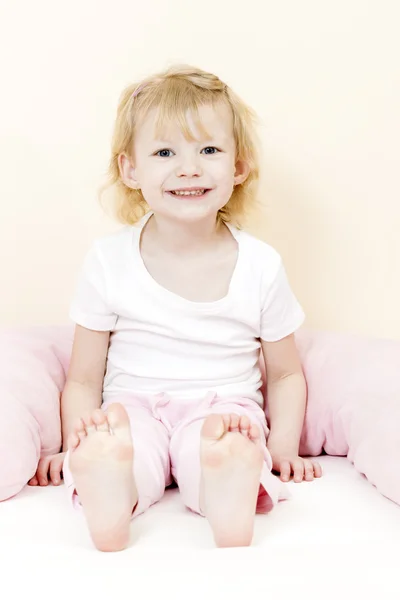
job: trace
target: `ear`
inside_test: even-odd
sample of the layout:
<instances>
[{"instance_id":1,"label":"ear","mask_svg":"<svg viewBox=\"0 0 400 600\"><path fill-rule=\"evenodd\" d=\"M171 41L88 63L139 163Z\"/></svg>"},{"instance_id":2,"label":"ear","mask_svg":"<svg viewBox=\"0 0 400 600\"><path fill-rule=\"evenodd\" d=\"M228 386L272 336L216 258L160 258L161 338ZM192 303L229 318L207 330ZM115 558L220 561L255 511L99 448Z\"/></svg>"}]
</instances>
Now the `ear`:
<instances>
[{"instance_id":1,"label":"ear","mask_svg":"<svg viewBox=\"0 0 400 600\"><path fill-rule=\"evenodd\" d=\"M247 162L243 160L238 160L235 165L234 181L234 185L238 185L243 183L247 178L250 172L250 168Z\"/></svg>"},{"instance_id":2,"label":"ear","mask_svg":"<svg viewBox=\"0 0 400 600\"><path fill-rule=\"evenodd\" d=\"M140 186L136 176L134 165L132 159L128 156L123 153L118 156L118 165L121 179L126 186L132 189L140 189Z\"/></svg>"}]
</instances>

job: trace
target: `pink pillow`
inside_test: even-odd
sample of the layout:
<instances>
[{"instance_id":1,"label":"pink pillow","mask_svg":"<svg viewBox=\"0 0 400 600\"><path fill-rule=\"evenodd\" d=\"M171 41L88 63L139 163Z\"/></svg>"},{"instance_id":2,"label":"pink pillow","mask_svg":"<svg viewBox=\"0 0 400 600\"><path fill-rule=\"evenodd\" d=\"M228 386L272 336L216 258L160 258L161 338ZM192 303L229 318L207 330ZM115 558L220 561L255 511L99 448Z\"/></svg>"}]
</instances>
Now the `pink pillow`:
<instances>
[{"instance_id":1,"label":"pink pillow","mask_svg":"<svg viewBox=\"0 0 400 600\"><path fill-rule=\"evenodd\" d=\"M308 385L308 403L300 450L302 455L318 455L324 450L327 454L348 456L359 472L364 474L385 496L400 504L400 475L398 466L400 462L400 342L365 338L350 335L302 330L295 335ZM61 445L59 397L64 385L72 346L73 326L59 327L42 327L4 331L0 333L0 501L8 498L20 491L35 472L39 457L58 451Z\"/></svg>"},{"instance_id":2,"label":"pink pillow","mask_svg":"<svg viewBox=\"0 0 400 600\"><path fill-rule=\"evenodd\" d=\"M59 397L65 383L65 372L68 364L72 346L73 329L69 327L32 328L3 330L0 334L0 501L9 498L19 492L36 471L39 457L59 451L61 443Z\"/></svg>"},{"instance_id":3,"label":"pink pillow","mask_svg":"<svg viewBox=\"0 0 400 600\"><path fill-rule=\"evenodd\" d=\"M354 335L300 330L296 338L308 386L308 405L300 448L300 454L317 456L324 450L327 454L347 456L354 466L384 495L400 505L400 341L366 338Z\"/></svg>"}]
</instances>

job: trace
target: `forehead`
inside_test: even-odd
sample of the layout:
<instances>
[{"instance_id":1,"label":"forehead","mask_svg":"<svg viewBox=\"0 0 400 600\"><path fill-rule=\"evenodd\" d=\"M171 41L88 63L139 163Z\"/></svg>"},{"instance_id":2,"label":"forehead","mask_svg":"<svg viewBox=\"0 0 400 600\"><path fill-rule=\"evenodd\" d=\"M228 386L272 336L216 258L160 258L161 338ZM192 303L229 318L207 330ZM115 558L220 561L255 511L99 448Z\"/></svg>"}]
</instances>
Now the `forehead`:
<instances>
[{"instance_id":1,"label":"forehead","mask_svg":"<svg viewBox=\"0 0 400 600\"><path fill-rule=\"evenodd\" d=\"M176 140L183 137L190 141L195 140L204 140L217 138L225 141L229 141L233 140L233 117L231 108L225 102L219 102L215 104L201 105L194 110L190 110L172 115L160 107L151 109L141 122L136 131L136 136L137 140L147 141L156 140Z\"/></svg>"}]
</instances>

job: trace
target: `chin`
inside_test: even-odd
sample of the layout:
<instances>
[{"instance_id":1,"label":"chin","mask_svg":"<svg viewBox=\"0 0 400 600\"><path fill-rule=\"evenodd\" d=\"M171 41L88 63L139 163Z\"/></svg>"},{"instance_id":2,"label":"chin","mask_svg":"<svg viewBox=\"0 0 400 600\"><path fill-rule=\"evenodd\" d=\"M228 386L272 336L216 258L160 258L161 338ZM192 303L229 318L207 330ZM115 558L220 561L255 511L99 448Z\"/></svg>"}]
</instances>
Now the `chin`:
<instances>
[{"instance_id":1,"label":"chin","mask_svg":"<svg viewBox=\"0 0 400 600\"><path fill-rule=\"evenodd\" d=\"M219 208L214 210L194 211L183 211L179 214L174 215L175 218L181 222L192 223L201 222L206 220L215 219L216 220Z\"/></svg>"},{"instance_id":2,"label":"chin","mask_svg":"<svg viewBox=\"0 0 400 600\"><path fill-rule=\"evenodd\" d=\"M191 221L203 219L218 213L219 208L215 208L200 202L196 203L192 201L178 206L171 206L167 209L157 211L157 208L154 212L167 217L184 221L189 220Z\"/></svg>"}]
</instances>

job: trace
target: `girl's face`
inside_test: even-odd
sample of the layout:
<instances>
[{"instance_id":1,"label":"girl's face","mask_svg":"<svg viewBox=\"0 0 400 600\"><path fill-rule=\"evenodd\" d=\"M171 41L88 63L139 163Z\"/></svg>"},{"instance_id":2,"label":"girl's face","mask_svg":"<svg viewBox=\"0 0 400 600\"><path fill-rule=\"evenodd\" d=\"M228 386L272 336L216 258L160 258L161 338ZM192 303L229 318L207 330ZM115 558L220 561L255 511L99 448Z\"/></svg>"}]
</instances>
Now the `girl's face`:
<instances>
[{"instance_id":1,"label":"girl's face","mask_svg":"<svg viewBox=\"0 0 400 600\"><path fill-rule=\"evenodd\" d=\"M187 121L194 139L190 140L186 139L178 124L171 124L165 132L162 139L157 139L156 134L157 111L153 109L137 129L133 151L133 161L123 154L120 158L121 173L124 183L130 187L141 189L143 195L151 210L158 214L176 220L193 222L216 216L218 210L227 204L231 196L234 186L243 182L249 173L247 164L235 159L236 151L233 130L233 117L230 109L224 102L215 106L207 105L199 107L199 117L205 129L211 135L205 139L198 130L192 116L187 114Z\"/></svg>"}]
</instances>

